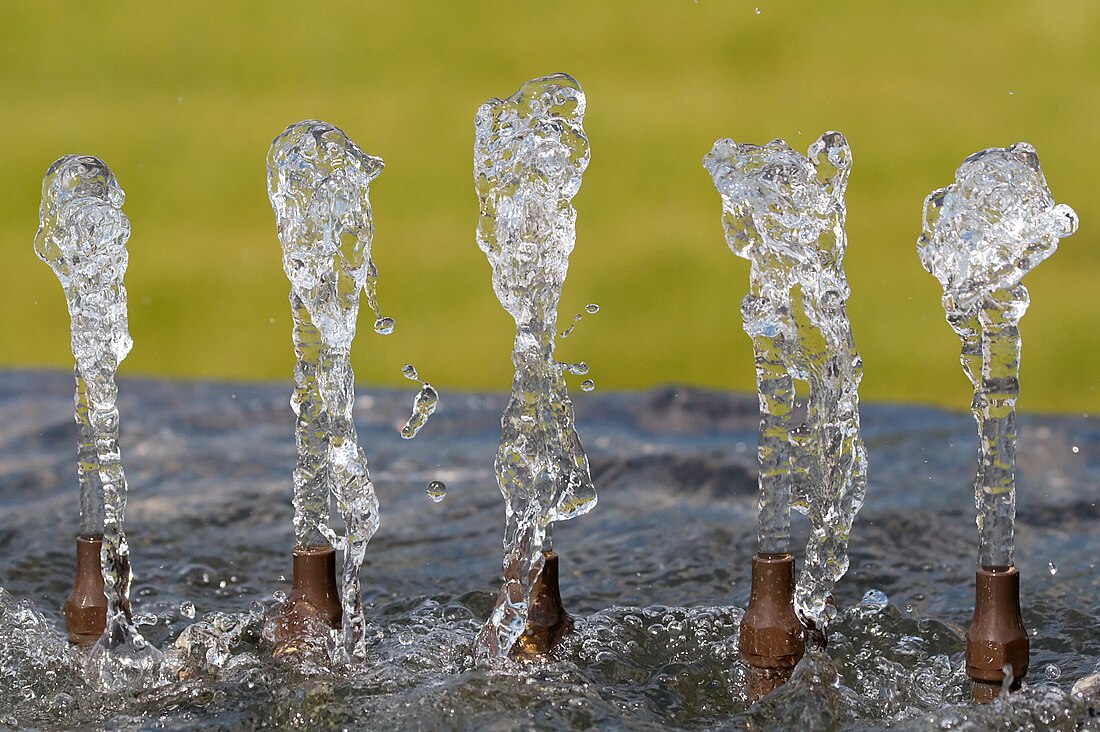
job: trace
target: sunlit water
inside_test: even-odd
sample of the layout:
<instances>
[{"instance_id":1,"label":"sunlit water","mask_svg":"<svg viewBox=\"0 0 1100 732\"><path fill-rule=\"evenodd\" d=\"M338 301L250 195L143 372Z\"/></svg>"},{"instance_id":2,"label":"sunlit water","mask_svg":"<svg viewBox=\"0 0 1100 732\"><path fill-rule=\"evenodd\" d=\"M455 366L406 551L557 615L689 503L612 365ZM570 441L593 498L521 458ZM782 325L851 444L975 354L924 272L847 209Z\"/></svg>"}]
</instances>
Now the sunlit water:
<instances>
[{"instance_id":1,"label":"sunlit water","mask_svg":"<svg viewBox=\"0 0 1100 732\"><path fill-rule=\"evenodd\" d=\"M973 600L972 474L976 439L971 415L904 406L862 405L863 434L876 468L851 540L851 569L836 589L840 608L826 656L807 655L790 685L750 706L735 641L756 541L756 396L687 390L578 394L575 407L601 494L601 509L556 531L565 605L577 618L577 631L548 664L474 666L471 647L500 587L499 531L502 509L492 470L506 395L454 395L413 442L399 436L409 410L407 391L359 389L354 411L358 435L371 449L372 473L387 520L372 541L362 577L369 633L366 659L334 672L319 655L273 658L259 619L289 587L286 548L292 540L290 493L296 453L286 387L128 380L120 383L121 437L131 489L127 523L135 575L133 606L143 634L164 651L181 680L137 693L101 694L81 679L82 656L64 643L60 607L70 584L78 507L70 374L0 373L0 618L0 723L10 727L217 728L279 727L408 729L629 728L878 729L888 720L894 728L1100 729L1085 703L1068 696L1073 685L1100 670L1100 531L1100 420L1021 414L1016 559L1023 575L1024 621L1032 633L1031 672L1020 695L985 708L970 706L963 666L963 634ZM433 479L447 483L447 499L435 504L424 489ZM805 525L795 519L795 541L805 543Z\"/></svg>"}]
</instances>

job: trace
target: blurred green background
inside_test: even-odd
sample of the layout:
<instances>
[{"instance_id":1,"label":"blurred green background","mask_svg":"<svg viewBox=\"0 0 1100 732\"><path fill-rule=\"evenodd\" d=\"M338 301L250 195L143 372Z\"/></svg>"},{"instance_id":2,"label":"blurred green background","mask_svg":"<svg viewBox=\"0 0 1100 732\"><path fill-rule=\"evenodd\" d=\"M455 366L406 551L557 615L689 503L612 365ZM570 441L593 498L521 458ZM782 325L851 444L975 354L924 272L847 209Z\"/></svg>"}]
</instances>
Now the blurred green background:
<instances>
[{"instance_id":1,"label":"blurred green background","mask_svg":"<svg viewBox=\"0 0 1100 732\"><path fill-rule=\"evenodd\" d=\"M958 341L943 319L938 286L914 255L924 196L951 181L957 164L972 151L1027 140L1036 146L1056 200L1075 207L1083 223L1058 253L1026 278L1033 304L1023 322L1022 410L1096 411L1100 322L1094 285L1099 263L1097 169L1100 153L1100 6L1095 0L1016 2L997 0L838 3L711 0L562 0L557 2L361 1L342 3L3 3L0 7L0 91L5 135L0 146L1 366L71 368L64 297L54 275L32 252L42 175L51 161L65 153L91 153L108 161L128 195L125 209L132 223L128 285L134 348L121 373L289 382L293 365L286 279L265 188L264 162L269 141L291 122L312 117L331 121L388 166L372 187L380 301L398 327L388 338L375 335L364 311L354 357L360 383L404 385L399 369L406 360L442 390L509 388L512 323L492 294L489 267L475 243L476 204L471 177L472 123L476 107L489 97L509 95L527 78L562 70L573 74L586 90L592 161L577 199L578 236L559 316L563 327L590 301L602 306L558 346L561 360L586 360L599 389L639 388L669 382L751 390L751 347L741 328L738 304L747 287L747 264L728 251L721 235L719 199L700 159L718 137L761 143L780 136L802 151L823 131L836 128L848 137L856 160L848 191L850 318L866 366L862 398L967 407L971 391L958 364Z\"/></svg>"}]
</instances>

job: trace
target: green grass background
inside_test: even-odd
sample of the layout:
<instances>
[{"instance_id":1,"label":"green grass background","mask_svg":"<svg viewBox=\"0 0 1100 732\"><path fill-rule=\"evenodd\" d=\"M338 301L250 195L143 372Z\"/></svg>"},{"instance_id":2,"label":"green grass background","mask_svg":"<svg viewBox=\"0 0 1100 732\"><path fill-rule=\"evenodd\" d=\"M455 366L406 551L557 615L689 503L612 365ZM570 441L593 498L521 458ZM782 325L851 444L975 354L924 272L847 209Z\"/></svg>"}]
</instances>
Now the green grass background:
<instances>
[{"instance_id":1,"label":"green grass background","mask_svg":"<svg viewBox=\"0 0 1100 732\"><path fill-rule=\"evenodd\" d=\"M5 2L0 8L0 235L2 304L0 366L70 368L68 321L59 283L32 252L42 174L51 161L65 153L91 153L108 161L125 190L132 231L127 281L134 348L121 373L289 381L293 363L286 281L265 188L264 163L269 141L290 123L311 116L335 123L388 166L372 187L380 301L398 324L393 336L375 336L364 312L353 358L361 384L399 384L406 360L441 389L509 387L512 323L491 292L489 267L474 240L476 205L471 178L472 120L480 102L509 94L528 78L561 70L573 74L587 92L592 161L577 199L578 236L560 312L563 326L590 301L601 304L558 349L562 360L587 360L599 389L639 388L670 382L751 390L751 352L737 306L747 287L747 263L728 252L720 232L720 203L700 160L718 136L759 143L780 136L802 151L827 128L845 133L856 160L848 191L850 318L866 366L862 398L967 407L970 391L958 363L958 342L943 319L937 286L914 255L923 197L952 180L956 165L972 151L1027 140L1037 147L1055 198L1076 208L1083 226L1026 279L1033 303L1023 323L1022 410L1096 411L1100 317L1097 307L1100 127L1100 4L1094 0L863 2L693 0L426 1L340 3Z\"/></svg>"}]
</instances>

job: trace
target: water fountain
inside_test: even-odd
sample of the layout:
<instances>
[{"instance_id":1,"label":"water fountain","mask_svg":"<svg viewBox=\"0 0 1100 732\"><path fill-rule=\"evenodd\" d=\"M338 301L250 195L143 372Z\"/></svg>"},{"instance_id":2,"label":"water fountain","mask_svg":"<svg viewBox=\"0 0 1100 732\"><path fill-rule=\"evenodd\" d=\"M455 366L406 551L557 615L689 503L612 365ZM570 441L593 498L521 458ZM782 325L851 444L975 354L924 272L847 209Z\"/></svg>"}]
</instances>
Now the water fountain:
<instances>
[{"instance_id":1,"label":"water fountain","mask_svg":"<svg viewBox=\"0 0 1100 732\"><path fill-rule=\"evenodd\" d=\"M71 509L71 426L54 419L72 404L72 383L65 374L0 371L0 724L11 728L176 727L582 728L1085 728L1100 711L1100 643L1095 628L1100 429L1090 417L1015 415L1018 321L1028 301L1019 279L1077 226L1069 208L1054 206L1030 147L986 151L965 161L955 184L929 197L921 259L943 284L950 322L960 332L982 445L976 489L981 539L976 616L967 635L960 591L972 572L951 559L969 552L970 538L944 519L966 511L968 496L927 486L953 485L971 472L971 417L912 406L856 405L860 367L845 314L845 190L851 157L843 136L827 132L801 156L779 140L760 147L719 140L705 162L722 197L727 243L751 263L750 291L741 308L756 358L760 393L751 397L682 387L593 395L573 407L562 376L587 369L554 359L557 306L575 236L573 199L588 161L583 94L574 79L559 74L530 81L508 100L491 99L478 111L475 150L479 244L491 262L495 293L516 323L512 394L465 394L434 420L430 455L407 446L436 408L439 394L408 364L402 373L422 386L409 412L407 393L376 388L355 397L349 355L360 294L365 291L380 333L394 328L376 309L368 186L383 167L330 124L309 121L290 126L272 145L268 178L294 315L296 440L288 440L283 386L130 379L116 391L114 373L129 348L123 278L129 229L117 181L96 158L67 156L47 171L36 250L57 272L69 302L76 369L82 563L73 602L55 613L72 577L55 557L57 519ZM574 618L562 607L550 528L595 506L592 474L601 484L601 506L570 539ZM484 529L499 520L494 478L507 503L503 587L500 594L471 589L470 567L495 565L499 550ZM127 475L138 486L128 511L141 527L142 578L132 579L122 521L127 495L119 457L119 411L126 414ZM1013 473L1017 427L1023 476L1034 470L1046 484L1014 520ZM794 580L790 507L809 513L809 542L799 583ZM879 467L856 545L846 543L865 483L864 438ZM1012 542L1016 529L1030 550L1020 559L1050 570L1029 573L1029 606L1021 612ZM294 521L294 586L289 599L270 589L285 569L284 536ZM360 438L387 493L387 528L373 539L379 514ZM978 675L978 693L1020 686L987 705L971 705L966 673ZM431 504L422 490L427 475L448 480L453 499ZM1020 685L1029 654L1020 655L1021 616L1028 621L1033 676ZM367 539L384 557L358 585ZM589 454L580 448L575 419L591 430ZM90 652L56 630L67 620L76 640L97 642ZM343 535L329 521L333 499L343 519ZM433 479L427 497L438 502L447 489ZM343 587L338 589L335 551L343 552ZM294 506L283 493L294 470ZM757 530L755 551L740 539Z\"/></svg>"},{"instance_id":2,"label":"water fountain","mask_svg":"<svg viewBox=\"0 0 1100 732\"><path fill-rule=\"evenodd\" d=\"M378 505L365 456L358 443L353 417L354 383L350 354L362 291L377 317L375 329L382 334L392 331L394 322L379 313L375 291L377 272L370 256L373 228L368 186L383 169L383 160L367 155L339 129L325 122L308 120L291 125L273 141L268 156L268 189L283 251L283 267L291 283L290 303L294 322L293 340L297 361L292 407L297 416L296 437L298 457L294 475L294 514L293 589L273 628L279 652L292 647L313 625L340 628L343 636L337 656L347 662L365 635L360 597L360 572L367 544L379 526ZM345 526L341 537L330 526L329 503L334 500ZM343 555L342 602L336 588L334 550L339 548Z\"/></svg>"},{"instance_id":3,"label":"water fountain","mask_svg":"<svg viewBox=\"0 0 1100 732\"><path fill-rule=\"evenodd\" d=\"M759 444L759 508L757 552L752 561L752 596L741 626L740 649L744 661L760 672L759 690L768 691L787 677L805 650L802 622L819 637L820 645L836 610L830 592L846 571L848 534L866 488L866 455L860 434L857 390L862 368L844 308L850 291L841 265L846 246L844 196L852 159L846 139L838 132L827 132L802 156L780 139L761 146L718 140L703 162L722 197L724 230L730 250L750 261L750 290L740 305L745 328L753 343L760 409ZM802 572L796 588L790 533L790 507L808 514L812 528Z\"/></svg>"},{"instance_id":4,"label":"water fountain","mask_svg":"<svg viewBox=\"0 0 1100 732\"><path fill-rule=\"evenodd\" d=\"M1021 616L1019 594L1020 577L1014 563L1015 475L1017 430L1015 405L1019 393L1020 321L1029 304L1029 293L1021 282L1023 276L1055 251L1059 239L1076 231L1077 216L1069 206L1054 203L1032 145L1018 143L1008 148L992 148L970 155L959 167L953 184L929 194L924 205L924 228L917 247L921 263L943 285L943 304L948 322L962 341L961 366L975 389L972 407L979 438L978 467L974 485L979 544L974 616L967 634L967 672L974 683L974 699L990 700L1003 686L1017 689L1029 666L1029 640Z\"/></svg>"},{"instance_id":5,"label":"water fountain","mask_svg":"<svg viewBox=\"0 0 1100 732\"><path fill-rule=\"evenodd\" d=\"M127 300L123 279L128 259L126 245L131 227L121 208L125 194L104 162L92 156L67 155L54 162L45 174L35 253L55 271L65 292L71 323L71 342L75 363L75 416L78 427L78 473L80 489L80 532L77 538L76 582L63 607L69 638L81 645L95 644L88 668L107 686L129 683L157 664L157 651L149 647L133 622L130 606L130 591L133 578L124 526L128 487L118 447L119 419L115 373L132 346L127 324Z\"/></svg>"},{"instance_id":6,"label":"water fountain","mask_svg":"<svg viewBox=\"0 0 1100 732\"><path fill-rule=\"evenodd\" d=\"M474 177L481 211L476 239L491 263L494 292L516 323L513 393L501 420L502 434L495 465L497 484L506 501L504 585L477 644L485 655L546 654L572 627L573 621L562 607L558 583L558 556L553 552L551 524L589 512L597 503L588 460L574 427L574 416L560 364L553 354L558 304L575 238L576 213L570 202L578 190L589 159L589 147L582 126L586 98L576 80L562 73L530 80L508 99L492 99L480 107L475 120Z\"/></svg>"}]
</instances>

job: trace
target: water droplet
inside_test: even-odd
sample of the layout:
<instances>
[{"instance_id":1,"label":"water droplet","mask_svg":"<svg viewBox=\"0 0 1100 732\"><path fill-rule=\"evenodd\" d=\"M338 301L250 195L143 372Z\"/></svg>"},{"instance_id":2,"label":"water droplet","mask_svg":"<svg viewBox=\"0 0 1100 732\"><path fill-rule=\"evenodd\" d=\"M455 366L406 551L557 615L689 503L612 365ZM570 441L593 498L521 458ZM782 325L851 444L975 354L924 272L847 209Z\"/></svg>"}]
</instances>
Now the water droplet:
<instances>
[{"instance_id":1,"label":"water droplet","mask_svg":"<svg viewBox=\"0 0 1100 732\"><path fill-rule=\"evenodd\" d=\"M1048 571L1052 576L1057 574L1058 569L1055 563L1052 561L1048 563Z\"/></svg>"},{"instance_id":2,"label":"water droplet","mask_svg":"<svg viewBox=\"0 0 1100 732\"><path fill-rule=\"evenodd\" d=\"M599 312L600 307L597 303L592 303L585 306L585 311L590 314L594 314Z\"/></svg>"},{"instance_id":3,"label":"water droplet","mask_svg":"<svg viewBox=\"0 0 1100 732\"><path fill-rule=\"evenodd\" d=\"M1055 664L1051 663L1046 666L1044 670L1045 674L1048 679L1053 680L1058 679L1061 675L1061 670L1059 666Z\"/></svg>"},{"instance_id":4,"label":"water droplet","mask_svg":"<svg viewBox=\"0 0 1100 732\"><path fill-rule=\"evenodd\" d=\"M408 420L399 432L403 439L411 439L417 435L437 408L439 400L439 394L430 383L423 382L420 390L414 398L412 412Z\"/></svg>"},{"instance_id":5,"label":"water droplet","mask_svg":"<svg viewBox=\"0 0 1100 732\"><path fill-rule=\"evenodd\" d=\"M871 589L866 592L860 602L860 608L864 614L876 614L885 609L888 605L888 596L880 590L876 589Z\"/></svg>"},{"instance_id":6,"label":"water droplet","mask_svg":"<svg viewBox=\"0 0 1100 732\"><path fill-rule=\"evenodd\" d=\"M379 317L374 324L374 329L378 334L387 335L393 332L395 326L395 322L393 318L385 317Z\"/></svg>"},{"instance_id":7,"label":"water droplet","mask_svg":"<svg viewBox=\"0 0 1100 732\"><path fill-rule=\"evenodd\" d=\"M402 373L405 378L415 381L419 381L419 377L416 370L414 366L410 364L405 364L402 368Z\"/></svg>"},{"instance_id":8,"label":"water droplet","mask_svg":"<svg viewBox=\"0 0 1100 732\"><path fill-rule=\"evenodd\" d=\"M286 602L287 598L286 593L281 590L277 590L272 593L273 599L280 603Z\"/></svg>"},{"instance_id":9,"label":"water droplet","mask_svg":"<svg viewBox=\"0 0 1100 732\"><path fill-rule=\"evenodd\" d=\"M1014 95L1015 93L1015 91L1013 90L1009 90L1008 93L1010 95Z\"/></svg>"},{"instance_id":10,"label":"water droplet","mask_svg":"<svg viewBox=\"0 0 1100 732\"><path fill-rule=\"evenodd\" d=\"M568 337L572 333L575 328L578 321L580 321L582 316L580 314L576 314L573 320L571 325L564 331L559 334L559 338L564 339Z\"/></svg>"},{"instance_id":11,"label":"water droplet","mask_svg":"<svg viewBox=\"0 0 1100 732\"><path fill-rule=\"evenodd\" d=\"M577 363L565 365L567 369L571 374L583 376L587 374L589 370L587 363L582 361Z\"/></svg>"},{"instance_id":12,"label":"water droplet","mask_svg":"<svg viewBox=\"0 0 1100 732\"><path fill-rule=\"evenodd\" d=\"M580 385L581 390L586 392L590 392L594 390L595 386L593 379L585 379Z\"/></svg>"},{"instance_id":13,"label":"water droplet","mask_svg":"<svg viewBox=\"0 0 1100 732\"><path fill-rule=\"evenodd\" d=\"M1075 445L1071 448L1072 453L1077 454L1079 453L1079 447Z\"/></svg>"},{"instance_id":14,"label":"water droplet","mask_svg":"<svg viewBox=\"0 0 1100 732\"><path fill-rule=\"evenodd\" d=\"M428 484L426 491L427 495L433 502L438 503L442 501L447 496L447 486L442 481L434 480Z\"/></svg>"},{"instance_id":15,"label":"water droplet","mask_svg":"<svg viewBox=\"0 0 1100 732\"><path fill-rule=\"evenodd\" d=\"M181 615L189 619L193 619L196 614L196 609L194 605L191 601L186 601L180 604L179 611Z\"/></svg>"},{"instance_id":16,"label":"water droplet","mask_svg":"<svg viewBox=\"0 0 1100 732\"><path fill-rule=\"evenodd\" d=\"M144 613L142 614L134 615L133 621L136 626L151 626L156 625L159 619L154 613Z\"/></svg>"},{"instance_id":17,"label":"water droplet","mask_svg":"<svg viewBox=\"0 0 1100 732\"><path fill-rule=\"evenodd\" d=\"M759 7L755 7L757 8L754 8L755 14L759 15L761 14L761 10Z\"/></svg>"}]
</instances>

